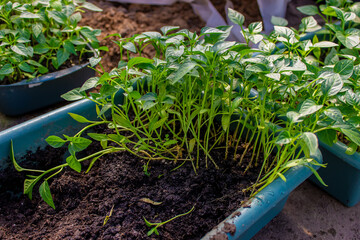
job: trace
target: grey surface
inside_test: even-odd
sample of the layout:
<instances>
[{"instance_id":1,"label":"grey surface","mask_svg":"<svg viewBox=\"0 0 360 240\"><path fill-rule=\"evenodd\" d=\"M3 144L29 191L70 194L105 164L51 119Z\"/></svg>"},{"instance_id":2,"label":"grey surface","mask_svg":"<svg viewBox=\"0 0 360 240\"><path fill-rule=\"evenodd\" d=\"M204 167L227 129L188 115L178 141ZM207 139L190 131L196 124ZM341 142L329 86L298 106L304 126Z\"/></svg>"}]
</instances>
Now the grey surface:
<instances>
[{"instance_id":1,"label":"grey surface","mask_svg":"<svg viewBox=\"0 0 360 240\"><path fill-rule=\"evenodd\" d=\"M355 240L360 239L360 203L351 208L346 207L323 191L308 181L306 181L295 190L290 196L282 212L261 230L257 235L252 238L255 240L280 239L305 240L310 239L333 240Z\"/></svg>"}]
</instances>

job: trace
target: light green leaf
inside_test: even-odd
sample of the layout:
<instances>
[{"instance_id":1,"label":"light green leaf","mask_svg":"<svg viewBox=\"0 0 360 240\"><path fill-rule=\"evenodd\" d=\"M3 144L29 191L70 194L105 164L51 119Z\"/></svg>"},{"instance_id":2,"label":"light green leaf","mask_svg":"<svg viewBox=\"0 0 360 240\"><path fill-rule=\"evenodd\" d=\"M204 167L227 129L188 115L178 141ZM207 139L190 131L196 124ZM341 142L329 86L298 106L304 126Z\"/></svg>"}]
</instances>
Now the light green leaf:
<instances>
[{"instance_id":1,"label":"light green leaf","mask_svg":"<svg viewBox=\"0 0 360 240\"><path fill-rule=\"evenodd\" d=\"M360 146L360 134L359 130L355 129L357 128L354 128L350 129L341 129L341 130L351 141L359 146Z\"/></svg>"},{"instance_id":2,"label":"light green leaf","mask_svg":"<svg viewBox=\"0 0 360 240\"><path fill-rule=\"evenodd\" d=\"M358 35L344 35L344 34L340 32L336 32L335 34L339 41L346 47L350 49L352 49L358 45L359 45L360 41L360 39Z\"/></svg>"},{"instance_id":3,"label":"light green leaf","mask_svg":"<svg viewBox=\"0 0 360 240\"><path fill-rule=\"evenodd\" d=\"M24 46L26 45L20 44L16 44L18 45L14 45L10 47L12 51L13 51L18 54L24 56L28 56L28 51L26 47Z\"/></svg>"},{"instance_id":4,"label":"light green leaf","mask_svg":"<svg viewBox=\"0 0 360 240\"><path fill-rule=\"evenodd\" d=\"M74 101L82 99L83 99L87 98L82 94L80 93L79 88L75 88L77 89L74 89L60 96L64 99L68 101Z\"/></svg>"},{"instance_id":5,"label":"light green leaf","mask_svg":"<svg viewBox=\"0 0 360 240\"><path fill-rule=\"evenodd\" d=\"M62 139L62 138L59 137L54 135L52 135L50 136L45 139L48 144L53 147L56 148L62 147L67 141Z\"/></svg>"},{"instance_id":6,"label":"light green leaf","mask_svg":"<svg viewBox=\"0 0 360 240\"><path fill-rule=\"evenodd\" d=\"M179 26L162 26L164 27L160 27L162 28L160 29L164 36L165 35L166 35L170 32L176 30L180 28Z\"/></svg>"},{"instance_id":7,"label":"light green leaf","mask_svg":"<svg viewBox=\"0 0 360 240\"><path fill-rule=\"evenodd\" d=\"M33 33L36 38L39 36L42 31L43 25L40 23L36 23L32 25L32 29Z\"/></svg>"},{"instance_id":8,"label":"light green leaf","mask_svg":"<svg viewBox=\"0 0 360 240\"><path fill-rule=\"evenodd\" d=\"M109 139L107 135L106 134L92 133L88 133L88 136L97 141L107 140Z\"/></svg>"},{"instance_id":9,"label":"light green leaf","mask_svg":"<svg viewBox=\"0 0 360 240\"><path fill-rule=\"evenodd\" d=\"M79 92L85 91L93 88L96 87L99 81L99 77L92 77L85 81L85 82L81 87L79 90Z\"/></svg>"},{"instance_id":10,"label":"light green leaf","mask_svg":"<svg viewBox=\"0 0 360 240\"><path fill-rule=\"evenodd\" d=\"M358 145L354 143L350 143L347 148L345 152L345 153L349 155L353 155L357 150L359 146Z\"/></svg>"},{"instance_id":11,"label":"light green leaf","mask_svg":"<svg viewBox=\"0 0 360 240\"><path fill-rule=\"evenodd\" d=\"M225 132L227 132L230 126L230 116L231 118L230 114L222 114L222 120L221 118L222 126L222 127Z\"/></svg>"},{"instance_id":12,"label":"light green leaf","mask_svg":"<svg viewBox=\"0 0 360 240\"><path fill-rule=\"evenodd\" d=\"M284 18L275 16L272 16L271 19L271 23L275 26L286 26L288 25L288 21Z\"/></svg>"},{"instance_id":13,"label":"light green leaf","mask_svg":"<svg viewBox=\"0 0 360 240\"><path fill-rule=\"evenodd\" d=\"M123 45L123 48L128 50L134 53L138 53L137 52L135 45L131 42L127 42L127 43Z\"/></svg>"},{"instance_id":14,"label":"light green leaf","mask_svg":"<svg viewBox=\"0 0 360 240\"><path fill-rule=\"evenodd\" d=\"M52 196L51 194L49 185L47 181L46 180L40 185L39 190L40 195L45 202L54 209L55 209L55 207Z\"/></svg>"},{"instance_id":15,"label":"light green leaf","mask_svg":"<svg viewBox=\"0 0 360 240\"><path fill-rule=\"evenodd\" d=\"M99 57L91 57L89 60L91 68L92 67L93 67L97 65L101 60L103 58Z\"/></svg>"},{"instance_id":16,"label":"light green leaf","mask_svg":"<svg viewBox=\"0 0 360 240\"><path fill-rule=\"evenodd\" d=\"M301 139L303 140L309 151L310 155L314 155L318 149L318 140L315 134L310 132L304 132L303 134L302 132Z\"/></svg>"},{"instance_id":17,"label":"light green leaf","mask_svg":"<svg viewBox=\"0 0 360 240\"><path fill-rule=\"evenodd\" d=\"M15 158L13 146L13 142L11 139L10 148L10 158L15 168L18 172L25 171L25 169L18 165Z\"/></svg>"},{"instance_id":18,"label":"light green leaf","mask_svg":"<svg viewBox=\"0 0 360 240\"><path fill-rule=\"evenodd\" d=\"M27 19L38 19L41 17L37 14L36 14L26 11L25 11L20 14L20 18Z\"/></svg>"},{"instance_id":19,"label":"light green leaf","mask_svg":"<svg viewBox=\"0 0 360 240\"><path fill-rule=\"evenodd\" d=\"M103 11L102 9L93 4L89 2L84 2L81 6L81 7L95 12L99 12Z\"/></svg>"},{"instance_id":20,"label":"light green leaf","mask_svg":"<svg viewBox=\"0 0 360 240\"><path fill-rule=\"evenodd\" d=\"M75 120L80 123L93 123L93 121L91 121L80 115L73 113L69 113L71 112L67 113Z\"/></svg>"},{"instance_id":21,"label":"light green leaf","mask_svg":"<svg viewBox=\"0 0 360 240\"><path fill-rule=\"evenodd\" d=\"M322 42L318 42L313 45L313 47L326 48L328 48L337 46L339 45L333 42L327 41L320 41Z\"/></svg>"}]
</instances>

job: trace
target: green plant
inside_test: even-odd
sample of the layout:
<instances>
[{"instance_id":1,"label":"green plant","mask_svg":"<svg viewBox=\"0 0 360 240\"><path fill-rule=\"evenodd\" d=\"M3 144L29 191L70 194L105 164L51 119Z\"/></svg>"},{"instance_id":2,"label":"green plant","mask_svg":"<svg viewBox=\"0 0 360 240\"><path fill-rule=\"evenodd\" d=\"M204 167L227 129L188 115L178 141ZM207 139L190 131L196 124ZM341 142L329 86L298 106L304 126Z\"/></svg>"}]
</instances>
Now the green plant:
<instances>
[{"instance_id":1,"label":"green plant","mask_svg":"<svg viewBox=\"0 0 360 240\"><path fill-rule=\"evenodd\" d=\"M188 212L181 214L177 215L174 217L165 221L157 223L152 223L148 221L145 217L143 217L145 222L148 227L152 227L151 228L147 233L148 236L150 236L155 233L157 235L159 235L159 233L157 229L162 226L171 221L175 220L176 218L184 216L190 214L195 208L195 206L193 206Z\"/></svg>"},{"instance_id":2,"label":"green plant","mask_svg":"<svg viewBox=\"0 0 360 240\"><path fill-rule=\"evenodd\" d=\"M279 110L279 115L286 116L297 124L301 122L302 128L316 133L321 140L330 145L336 142L339 138L348 145L347 154L352 154L360 147L360 120L359 103L360 95L359 86L359 29L360 4L349 1L326 1L324 5L317 6L309 5L298 8L301 12L310 16L303 19L299 30L282 26L275 26L275 31L260 44L260 49L269 51L260 53L256 58L263 68L262 74L267 74L277 80L277 90L273 100L273 108ZM320 15L325 21L325 28L320 31L311 39L303 39L304 33L317 31L320 27L312 15ZM312 109L311 116L304 118L300 111L306 106ZM276 43L283 43L284 48L276 49ZM277 20L273 23L280 24L285 22Z\"/></svg>"},{"instance_id":3,"label":"green plant","mask_svg":"<svg viewBox=\"0 0 360 240\"><path fill-rule=\"evenodd\" d=\"M98 7L83 0L54 0L36 1L24 0L18 1L0 0L0 39L2 43L0 47L0 84L8 84L20 81L26 78L31 79L46 73L60 68L65 62L69 60L71 55L75 55L81 60L87 53L96 51L96 55L91 60L93 66L101 59L96 56L99 49L99 43L96 37L100 34L100 30L94 30L88 26L78 26L78 23L81 19L81 12L85 9L96 11L102 11Z\"/></svg>"}]
</instances>

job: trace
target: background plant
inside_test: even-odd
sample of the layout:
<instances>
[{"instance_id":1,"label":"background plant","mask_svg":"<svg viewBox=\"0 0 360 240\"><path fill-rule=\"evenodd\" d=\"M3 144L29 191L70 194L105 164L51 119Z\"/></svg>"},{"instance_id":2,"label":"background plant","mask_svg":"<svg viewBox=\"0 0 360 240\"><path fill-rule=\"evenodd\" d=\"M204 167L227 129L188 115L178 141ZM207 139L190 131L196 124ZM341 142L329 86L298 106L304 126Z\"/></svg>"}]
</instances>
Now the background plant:
<instances>
[{"instance_id":1,"label":"background plant","mask_svg":"<svg viewBox=\"0 0 360 240\"><path fill-rule=\"evenodd\" d=\"M94 30L88 26L78 26L83 9L95 11L102 11L98 7L83 0L55 0L34 1L24 0L18 1L0 0L0 38L1 42L0 49L0 84L7 84L17 82L27 78L31 79L46 73L60 68L65 62L69 60L71 55L76 55L80 61L84 57L86 53L92 52L100 47L96 36L100 35L100 30ZM96 57L92 59L92 65L98 62L99 58Z\"/></svg>"}]
</instances>

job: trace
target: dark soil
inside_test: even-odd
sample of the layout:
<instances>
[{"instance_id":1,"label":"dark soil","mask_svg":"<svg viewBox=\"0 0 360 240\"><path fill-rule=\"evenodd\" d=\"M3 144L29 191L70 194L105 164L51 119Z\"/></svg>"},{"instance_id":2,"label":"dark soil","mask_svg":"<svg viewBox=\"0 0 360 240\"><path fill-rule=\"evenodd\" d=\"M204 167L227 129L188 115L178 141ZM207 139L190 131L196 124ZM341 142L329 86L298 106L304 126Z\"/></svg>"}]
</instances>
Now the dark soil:
<instances>
[{"instance_id":1,"label":"dark soil","mask_svg":"<svg viewBox=\"0 0 360 240\"><path fill-rule=\"evenodd\" d=\"M55 211L41 200L38 193L38 186L35 186L32 201L22 194L15 194L11 191L20 192L25 173L16 173L14 169L0 173L0 180L5 186L0 192L0 239L177 239L199 239L239 207L247 199L247 195L242 190L256 181L257 170L252 169L243 176L244 167L240 167L232 160L223 161L224 152L218 151L212 155L219 165L220 169L215 169L212 165L207 169L203 166L195 173L190 163L185 164L177 170L171 171L181 163L154 161L149 164L149 176L144 174L143 167L146 162L124 152L117 153L105 156L96 162L93 168L88 174L78 173L69 169L54 178L50 185L56 208ZM28 161L37 162L39 166L27 166L43 169L47 169L63 159L64 150L47 148L25 156ZM189 214L176 219L159 228L160 236L147 237L147 232L151 229L145 225L143 217L152 222L160 222L189 211L194 205L194 210ZM101 148L94 142L85 154L89 154ZM160 203L160 206L144 202L143 198ZM107 223L103 226L104 219L108 216L113 207L113 212ZM227 226L229 232L235 231L234 226ZM26 161L20 165L26 165Z\"/></svg>"}]
</instances>

